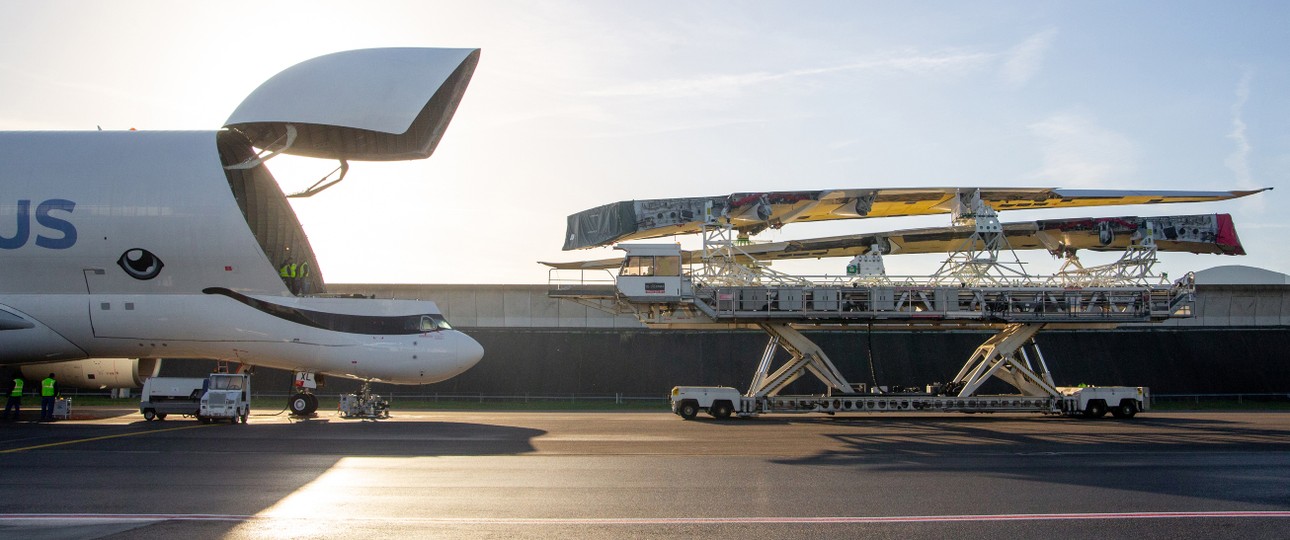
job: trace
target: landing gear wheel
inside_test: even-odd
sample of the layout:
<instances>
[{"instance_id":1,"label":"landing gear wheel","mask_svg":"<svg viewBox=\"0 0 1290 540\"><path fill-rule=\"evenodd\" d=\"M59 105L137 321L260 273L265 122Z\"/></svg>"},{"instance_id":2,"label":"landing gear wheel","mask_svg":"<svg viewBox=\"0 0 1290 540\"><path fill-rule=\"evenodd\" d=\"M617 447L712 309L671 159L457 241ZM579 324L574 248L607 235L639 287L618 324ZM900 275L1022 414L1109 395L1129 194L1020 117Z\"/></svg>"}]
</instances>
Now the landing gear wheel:
<instances>
[{"instance_id":1,"label":"landing gear wheel","mask_svg":"<svg viewBox=\"0 0 1290 540\"><path fill-rule=\"evenodd\" d=\"M699 409L697 403L691 402L684 402L678 407L678 412L681 417L686 420L692 420L697 416Z\"/></svg>"},{"instance_id":2,"label":"landing gear wheel","mask_svg":"<svg viewBox=\"0 0 1290 540\"><path fill-rule=\"evenodd\" d=\"M727 419L732 415L732 406L724 401L713 405L710 409L711 415L716 419L722 420Z\"/></svg>"},{"instance_id":3,"label":"landing gear wheel","mask_svg":"<svg viewBox=\"0 0 1290 540\"><path fill-rule=\"evenodd\" d=\"M1093 400L1088 403L1084 414L1086 418L1093 419L1104 417L1108 411L1105 402L1101 400Z\"/></svg>"},{"instance_id":4,"label":"landing gear wheel","mask_svg":"<svg viewBox=\"0 0 1290 540\"><path fill-rule=\"evenodd\" d=\"M298 393L289 398L288 407L292 415L301 417L309 415L316 411L317 405L316 398L311 394Z\"/></svg>"},{"instance_id":5,"label":"landing gear wheel","mask_svg":"<svg viewBox=\"0 0 1290 540\"><path fill-rule=\"evenodd\" d=\"M157 419L157 415L153 409L147 409L143 411L143 416L145 420L149 422L153 421Z\"/></svg>"}]
</instances>

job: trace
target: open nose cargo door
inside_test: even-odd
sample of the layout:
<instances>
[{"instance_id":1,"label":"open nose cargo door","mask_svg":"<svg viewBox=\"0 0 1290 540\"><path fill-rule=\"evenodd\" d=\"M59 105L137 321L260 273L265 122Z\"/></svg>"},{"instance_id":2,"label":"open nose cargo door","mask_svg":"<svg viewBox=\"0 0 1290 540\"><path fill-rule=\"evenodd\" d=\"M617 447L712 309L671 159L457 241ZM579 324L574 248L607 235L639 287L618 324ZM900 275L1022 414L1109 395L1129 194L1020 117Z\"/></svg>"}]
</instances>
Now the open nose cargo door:
<instances>
[{"instance_id":1,"label":"open nose cargo door","mask_svg":"<svg viewBox=\"0 0 1290 540\"><path fill-rule=\"evenodd\" d=\"M301 156L343 160L390 161L427 158L434 152L463 96L479 58L480 49L382 48L340 52L308 60L278 73L254 90L231 115L224 126L244 134L254 147Z\"/></svg>"}]
</instances>

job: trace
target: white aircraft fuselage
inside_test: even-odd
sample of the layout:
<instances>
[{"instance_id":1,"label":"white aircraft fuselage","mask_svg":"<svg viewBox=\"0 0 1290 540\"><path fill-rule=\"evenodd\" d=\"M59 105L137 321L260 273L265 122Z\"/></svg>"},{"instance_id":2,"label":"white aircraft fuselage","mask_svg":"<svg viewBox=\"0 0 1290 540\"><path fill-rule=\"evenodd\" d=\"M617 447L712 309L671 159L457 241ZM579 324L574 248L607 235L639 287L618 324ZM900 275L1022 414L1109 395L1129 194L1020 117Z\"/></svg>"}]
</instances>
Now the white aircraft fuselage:
<instances>
[{"instance_id":1,"label":"white aircraft fuselage","mask_svg":"<svg viewBox=\"0 0 1290 540\"><path fill-rule=\"evenodd\" d=\"M236 130L172 132L0 132L0 353L0 364L14 365L100 358L202 358L402 384L434 383L462 373L480 360L484 350L473 338L451 328L434 302L317 296L295 293L323 293L315 256L280 188L263 163L255 164L253 142ZM310 277L294 279L279 275L283 264L308 262L313 267ZM420 50L394 50L405 55L426 54ZM250 162L252 167L225 167Z\"/></svg>"}]
</instances>

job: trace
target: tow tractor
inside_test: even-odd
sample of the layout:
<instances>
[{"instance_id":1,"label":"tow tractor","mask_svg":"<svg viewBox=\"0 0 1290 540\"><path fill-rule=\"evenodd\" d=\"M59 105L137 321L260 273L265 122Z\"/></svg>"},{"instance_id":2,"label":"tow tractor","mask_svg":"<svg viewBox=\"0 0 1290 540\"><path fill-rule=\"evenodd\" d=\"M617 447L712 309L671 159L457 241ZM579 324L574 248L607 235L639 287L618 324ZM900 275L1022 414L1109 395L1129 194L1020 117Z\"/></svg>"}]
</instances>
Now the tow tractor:
<instances>
[{"instance_id":1,"label":"tow tractor","mask_svg":"<svg viewBox=\"0 0 1290 540\"><path fill-rule=\"evenodd\" d=\"M365 381L358 394L346 394L341 396L338 405L338 411L342 418L353 419L353 418L373 420L390 418L389 402L379 395L371 393L370 382Z\"/></svg>"}]
</instances>

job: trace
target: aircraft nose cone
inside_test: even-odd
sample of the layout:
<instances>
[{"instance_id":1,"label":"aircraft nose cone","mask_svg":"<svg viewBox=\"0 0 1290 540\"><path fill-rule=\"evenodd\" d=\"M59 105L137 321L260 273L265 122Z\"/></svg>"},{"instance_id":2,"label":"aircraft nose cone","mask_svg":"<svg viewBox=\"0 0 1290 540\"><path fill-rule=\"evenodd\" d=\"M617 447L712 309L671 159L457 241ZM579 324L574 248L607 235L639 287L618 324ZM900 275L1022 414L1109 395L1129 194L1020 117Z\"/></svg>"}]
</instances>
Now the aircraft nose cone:
<instances>
[{"instance_id":1,"label":"aircraft nose cone","mask_svg":"<svg viewBox=\"0 0 1290 540\"><path fill-rule=\"evenodd\" d=\"M460 365L459 370L464 371L475 365L482 359L484 352L483 346L466 334L459 334L461 338L457 348Z\"/></svg>"}]
</instances>

